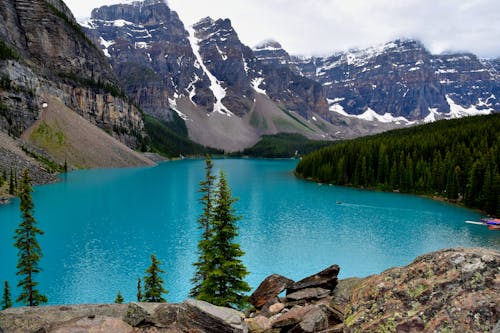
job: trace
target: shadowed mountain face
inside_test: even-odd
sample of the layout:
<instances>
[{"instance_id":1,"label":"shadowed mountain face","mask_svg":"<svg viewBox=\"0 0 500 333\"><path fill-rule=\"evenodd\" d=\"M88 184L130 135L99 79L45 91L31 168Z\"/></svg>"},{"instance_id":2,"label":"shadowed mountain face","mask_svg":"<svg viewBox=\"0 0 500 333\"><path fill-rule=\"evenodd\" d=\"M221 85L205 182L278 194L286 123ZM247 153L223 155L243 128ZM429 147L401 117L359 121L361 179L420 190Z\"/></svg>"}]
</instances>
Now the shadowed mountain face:
<instances>
[{"instance_id":1,"label":"shadowed mountain face","mask_svg":"<svg viewBox=\"0 0 500 333\"><path fill-rule=\"evenodd\" d=\"M139 148L145 136L142 115L121 90L116 76L104 55L84 33L65 4L59 0L3 0L0 5L0 131L9 135L1 147L0 156L4 170L7 165L20 175L23 168L28 168L36 183L49 181L47 174L61 169L63 165L82 167L92 165L83 150L94 153L94 160L103 160L96 166L107 167L114 166L145 165L153 162L144 160L129 148ZM56 116L51 123L48 118L54 109L65 110ZM81 129L77 136L74 132L75 128ZM115 154L106 154L110 151L119 152Z\"/></svg>"},{"instance_id":2,"label":"shadowed mountain face","mask_svg":"<svg viewBox=\"0 0 500 333\"><path fill-rule=\"evenodd\" d=\"M328 98L331 110L368 119L387 114L385 118L390 120L401 116L410 121L432 121L440 118L482 114L500 110L500 81L498 73L498 60L492 61L481 60L471 54L432 55L420 42L410 40L399 40L377 47L340 53L329 57L304 59L294 58L295 64L305 76L321 83Z\"/></svg>"},{"instance_id":3,"label":"shadowed mountain face","mask_svg":"<svg viewBox=\"0 0 500 333\"><path fill-rule=\"evenodd\" d=\"M10 50L11 55L0 61L0 73L2 80L0 91L1 102L5 111L0 114L0 128L16 137L34 123L42 110L43 101L50 95L55 95L69 107L91 122L105 129L130 146L135 147L143 129L141 114L122 95L116 77L107 60L98 49L85 35L63 2L58 0L45 1L41 0L5 0L0 7L2 22L0 26L0 39L6 49Z\"/></svg>"}]
</instances>

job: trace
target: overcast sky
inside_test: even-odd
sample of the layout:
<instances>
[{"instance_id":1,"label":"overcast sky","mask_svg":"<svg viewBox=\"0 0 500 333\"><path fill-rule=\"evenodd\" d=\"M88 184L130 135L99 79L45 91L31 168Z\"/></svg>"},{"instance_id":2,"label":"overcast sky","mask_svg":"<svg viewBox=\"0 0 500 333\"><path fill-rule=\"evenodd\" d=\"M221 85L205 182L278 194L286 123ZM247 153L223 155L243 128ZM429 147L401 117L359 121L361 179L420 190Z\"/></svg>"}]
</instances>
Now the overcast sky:
<instances>
[{"instance_id":1,"label":"overcast sky","mask_svg":"<svg viewBox=\"0 0 500 333\"><path fill-rule=\"evenodd\" d=\"M172 10L177 11L185 24L189 25L206 16L214 18L230 18L240 38L245 44L252 46L266 39L275 39L281 43L286 50L293 54L312 55L323 55L356 47L360 48L375 45L400 37L419 38L434 54L449 51L470 51L482 57L495 58L500 56L500 0L494 0L167 0ZM91 9L104 5L123 2L123 0L64 0L77 18L89 17Z\"/></svg>"}]
</instances>

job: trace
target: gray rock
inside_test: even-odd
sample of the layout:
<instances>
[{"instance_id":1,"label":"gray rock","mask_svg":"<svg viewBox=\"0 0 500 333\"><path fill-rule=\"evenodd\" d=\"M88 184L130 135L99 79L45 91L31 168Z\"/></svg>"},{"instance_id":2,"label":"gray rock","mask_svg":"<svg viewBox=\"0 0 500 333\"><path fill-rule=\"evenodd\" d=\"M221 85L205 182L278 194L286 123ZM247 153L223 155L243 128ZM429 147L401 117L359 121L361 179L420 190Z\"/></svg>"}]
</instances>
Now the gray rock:
<instances>
[{"instance_id":1,"label":"gray rock","mask_svg":"<svg viewBox=\"0 0 500 333\"><path fill-rule=\"evenodd\" d=\"M181 305L185 306L187 311L181 311L179 314L178 323L185 327L196 328L206 332L234 333L239 332L247 332L248 328L244 320L244 315L240 312L233 309L216 306L203 301L193 300L188 300Z\"/></svg>"},{"instance_id":2,"label":"gray rock","mask_svg":"<svg viewBox=\"0 0 500 333\"><path fill-rule=\"evenodd\" d=\"M328 316L320 307L315 307L310 311L306 313L299 325L300 331L305 332L316 332L321 331L327 329L329 325ZM295 328L294 332L299 330Z\"/></svg>"},{"instance_id":3,"label":"gray rock","mask_svg":"<svg viewBox=\"0 0 500 333\"><path fill-rule=\"evenodd\" d=\"M68 322L50 330L50 333L79 333L83 332L102 333L134 333L134 328L121 320L120 319L100 316L97 316L92 318L85 317L77 319L73 321Z\"/></svg>"},{"instance_id":4,"label":"gray rock","mask_svg":"<svg viewBox=\"0 0 500 333\"><path fill-rule=\"evenodd\" d=\"M333 265L320 272L303 279L293 284L287 288L287 296L299 290L309 288L323 288L331 291L334 290L338 280L337 277L340 269L338 265Z\"/></svg>"},{"instance_id":5,"label":"gray rock","mask_svg":"<svg viewBox=\"0 0 500 333\"><path fill-rule=\"evenodd\" d=\"M113 304L104 304L100 305L78 305L58 306L26 307L10 308L0 312L0 327L4 333L27 333L48 332L53 328L61 327L69 323L77 321L83 318L91 318L104 317L121 319L125 314L127 309L127 305Z\"/></svg>"},{"instance_id":6,"label":"gray rock","mask_svg":"<svg viewBox=\"0 0 500 333\"><path fill-rule=\"evenodd\" d=\"M305 289L299 290L290 294L289 293L286 297L287 301L289 300L294 301L303 300L307 301L311 300L315 300L323 298L329 295L330 294L330 290L325 289L321 288L307 288Z\"/></svg>"},{"instance_id":7,"label":"gray rock","mask_svg":"<svg viewBox=\"0 0 500 333\"><path fill-rule=\"evenodd\" d=\"M289 311L275 318L272 324L272 328L290 328L301 322L309 311L311 311L316 307L313 305L308 305L306 306L297 306L293 308Z\"/></svg>"},{"instance_id":8,"label":"gray rock","mask_svg":"<svg viewBox=\"0 0 500 333\"><path fill-rule=\"evenodd\" d=\"M136 327L140 325L148 322L152 322L152 317L148 311L141 305L144 303L129 303L128 306L127 311L124 317L123 316L123 321L134 327Z\"/></svg>"},{"instance_id":9,"label":"gray rock","mask_svg":"<svg viewBox=\"0 0 500 333\"><path fill-rule=\"evenodd\" d=\"M267 277L250 296L249 301L256 309L260 309L266 305L266 304L270 305L278 301L277 296L283 291L295 282L283 276L276 274L274 274Z\"/></svg>"},{"instance_id":10,"label":"gray rock","mask_svg":"<svg viewBox=\"0 0 500 333\"><path fill-rule=\"evenodd\" d=\"M267 331L272 328L272 323L271 319L261 315L259 315L254 318L250 318L245 320L249 328L249 331L253 333L262 333Z\"/></svg>"}]
</instances>

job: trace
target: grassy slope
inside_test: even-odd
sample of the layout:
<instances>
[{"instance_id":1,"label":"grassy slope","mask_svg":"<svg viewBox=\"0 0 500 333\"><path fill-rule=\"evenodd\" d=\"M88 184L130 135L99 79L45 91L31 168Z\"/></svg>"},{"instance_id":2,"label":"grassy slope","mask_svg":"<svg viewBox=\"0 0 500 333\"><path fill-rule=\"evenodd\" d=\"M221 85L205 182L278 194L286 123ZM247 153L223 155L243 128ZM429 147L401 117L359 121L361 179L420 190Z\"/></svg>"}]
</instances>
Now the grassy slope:
<instances>
[{"instance_id":1,"label":"grassy slope","mask_svg":"<svg viewBox=\"0 0 500 333\"><path fill-rule=\"evenodd\" d=\"M148 115L144 115L145 128L149 136L150 140L149 144L153 151L162 155L169 157L177 157L180 155L203 155L207 153L214 154L219 154L221 151L203 146L192 141L188 137L188 131L183 120L177 116L176 116L172 122L167 122L160 120Z\"/></svg>"},{"instance_id":2,"label":"grassy slope","mask_svg":"<svg viewBox=\"0 0 500 333\"><path fill-rule=\"evenodd\" d=\"M140 154L132 150L83 118L68 108L58 99L54 97L47 97L48 108L43 110L41 118L29 129L23 134L22 138L46 152L62 165L66 159L68 164L77 168L100 168L154 165L154 163Z\"/></svg>"},{"instance_id":3,"label":"grassy slope","mask_svg":"<svg viewBox=\"0 0 500 333\"><path fill-rule=\"evenodd\" d=\"M326 146L332 145L332 141L319 141L311 140L299 134L291 134L284 133L280 134L263 136L261 140L257 144L250 148L245 149L241 154L246 156L274 158L281 158L294 157L297 151L299 155L303 155Z\"/></svg>"}]
</instances>

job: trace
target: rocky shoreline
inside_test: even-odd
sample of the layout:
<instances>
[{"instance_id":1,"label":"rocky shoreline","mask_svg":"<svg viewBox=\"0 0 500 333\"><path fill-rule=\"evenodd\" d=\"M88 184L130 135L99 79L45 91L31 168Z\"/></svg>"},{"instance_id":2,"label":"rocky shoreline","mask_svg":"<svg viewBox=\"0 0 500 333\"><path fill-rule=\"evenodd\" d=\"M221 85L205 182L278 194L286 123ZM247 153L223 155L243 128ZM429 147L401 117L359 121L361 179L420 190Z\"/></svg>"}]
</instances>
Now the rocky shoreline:
<instances>
[{"instance_id":1,"label":"rocky shoreline","mask_svg":"<svg viewBox=\"0 0 500 333\"><path fill-rule=\"evenodd\" d=\"M162 332L166 333L195 332L250 333L313 332L349 332L500 332L500 251L480 248L457 248L443 250L420 256L407 266L392 268L380 274L367 277L338 280L339 266L333 265L322 271L296 282L285 277L275 274L266 278L249 298L253 308L245 313L212 305L202 301L188 300L179 304L167 304L145 303L57 306L26 308L16 308L0 311L0 332L5 333L60 333L84 332L131 333Z\"/></svg>"}]
</instances>

